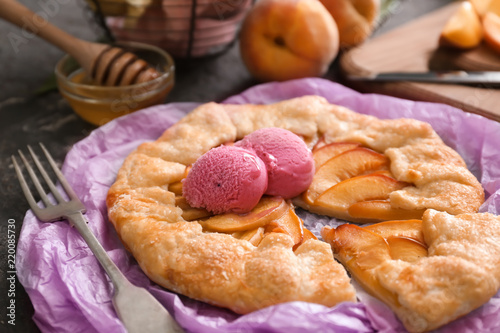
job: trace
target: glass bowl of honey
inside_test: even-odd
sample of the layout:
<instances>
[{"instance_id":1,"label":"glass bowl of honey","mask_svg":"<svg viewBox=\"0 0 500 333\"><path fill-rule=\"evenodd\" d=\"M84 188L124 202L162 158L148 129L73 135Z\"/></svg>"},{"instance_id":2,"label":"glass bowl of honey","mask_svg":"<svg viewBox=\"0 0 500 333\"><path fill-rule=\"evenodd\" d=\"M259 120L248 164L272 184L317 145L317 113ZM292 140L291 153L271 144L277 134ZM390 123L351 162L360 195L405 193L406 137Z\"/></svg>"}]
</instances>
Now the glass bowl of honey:
<instances>
[{"instance_id":1,"label":"glass bowl of honey","mask_svg":"<svg viewBox=\"0 0 500 333\"><path fill-rule=\"evenodd\" d=\"M97 126L103 125L113 119L150 106L163 103L174 85L175 67L172 57L165 51L155 46L134 42L119 42L114 45L133 53L142 59L159 72L160 76L150 81L132 85L111 87L94 84L73 57L66 55L57 63L55 71L57 83L60 92L75 112L83 119Z\"/></svg>"}]
</instances>

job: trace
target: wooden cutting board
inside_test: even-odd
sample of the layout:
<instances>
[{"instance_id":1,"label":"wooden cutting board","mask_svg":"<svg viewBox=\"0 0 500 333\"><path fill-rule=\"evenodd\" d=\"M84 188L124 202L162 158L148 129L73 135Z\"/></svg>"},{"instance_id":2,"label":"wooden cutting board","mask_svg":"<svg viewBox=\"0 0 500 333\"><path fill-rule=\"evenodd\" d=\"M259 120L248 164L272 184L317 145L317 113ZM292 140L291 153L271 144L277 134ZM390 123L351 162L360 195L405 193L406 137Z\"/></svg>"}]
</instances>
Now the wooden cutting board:
<instances>
[{"instance_id":1,"label":"wooden cutting board","mask_svg":"<svg viewBox=\"0 0 500 333\"><path fill-rule=\"evenodd\" d=\"M343 74L365 74L392 71L419 71L456 69L471 70L500 70L500 56L489 49L485 44L469 51L461 51L438 48L438 41L439 35L446 22L458 7L460 3L453 3L438 10L424 16L385 34L368 41L361 46L349 51L342 56L340 63ZM467 112L475 113L500 122L500 90L485 85L477 87L466 86L462 85L404 82L394 82L388 83L351 81L347 80L346 84L360 91L379 93L414 100L445 103L461 109Z\"/></svg>"}]
</instances>

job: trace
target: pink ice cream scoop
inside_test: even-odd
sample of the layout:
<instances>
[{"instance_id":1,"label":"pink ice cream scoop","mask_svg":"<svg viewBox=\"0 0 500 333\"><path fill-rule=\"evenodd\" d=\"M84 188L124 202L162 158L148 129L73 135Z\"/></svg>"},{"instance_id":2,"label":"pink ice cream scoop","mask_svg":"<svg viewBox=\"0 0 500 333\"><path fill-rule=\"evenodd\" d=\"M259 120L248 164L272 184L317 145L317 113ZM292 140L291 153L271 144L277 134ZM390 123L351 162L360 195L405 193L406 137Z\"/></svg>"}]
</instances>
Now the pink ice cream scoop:
<instances>
[{"instance_id":1,"label":"pink ice cream scoop","mask_svg":"<svg viewBox=\"0 0 500 333\"><path fill-rule=\"evenodd\" d=\"M183 183L183 194L189 204L193 207L204 208L215 214L230 212L237 213L246 213L255 207L266 190L268 182L266 168L262 160L252 152L233 146L220 146L209 151L200 157L194 164Z\"/></svg>"},{"instance_id":2,"label":"pink ice cream scoop","mask_svg":"<svg viewBox=\"0 0 500 333\"><path fill-rule=\"evenodd\" d=\"M291 198L298 195L307 189L312 181L314 174L314 163L311 152L303 141L295 134L287 130L279 128L264 128L251 133L234 145L254 152L265 163L268 174L268 186L265 194L280 196L284 198Z\"/></svg>"}]
</instances>

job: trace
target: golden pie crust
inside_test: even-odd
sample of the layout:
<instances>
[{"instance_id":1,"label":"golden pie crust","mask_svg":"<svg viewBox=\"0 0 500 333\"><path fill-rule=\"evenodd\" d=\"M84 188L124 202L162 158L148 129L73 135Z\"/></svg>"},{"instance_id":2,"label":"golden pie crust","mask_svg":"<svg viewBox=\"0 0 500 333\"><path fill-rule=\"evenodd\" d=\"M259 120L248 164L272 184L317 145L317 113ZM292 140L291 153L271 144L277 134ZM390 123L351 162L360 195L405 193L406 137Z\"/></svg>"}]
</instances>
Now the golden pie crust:
<instances>
[{"instance_id":1,"label":"golden pie crust","mask_svg":"<svg viewBox=\"0 0 500 333\"><path fill-rule=\"evenodd\" d=\"M475 177L469 172L460 156L443 142L427 123L409 119L381 120L374 117L358 114L343 107L330 104L322 97L306 96L268 105L223 105L212 103L201 105L170 128L156 141L143 143L127 157L108 193L107 202L109 217L122 241L151 280L168 289L208 303L228 308L238 313L247 313L267 306L290 301L306 301L331 306L344 301L355 301L355 291L343 266L335 261L329 245L317 240L307 240L294 251L291 236L272 232L256 246L227 234L204 232L200 223L182 219L183 210L175 205L175 195L168 187L185 177L186 168L211 148L240 139L258 129L268 127L279 127L298 133L311 148L322 136L326 142L357 142L389 157L391 161L391 172L397 179L413 185L390 194L391 205L406 209L422 209L431 208L453 214L476 212L484 199L483 189Z\"/></svg>"}]
</instances>

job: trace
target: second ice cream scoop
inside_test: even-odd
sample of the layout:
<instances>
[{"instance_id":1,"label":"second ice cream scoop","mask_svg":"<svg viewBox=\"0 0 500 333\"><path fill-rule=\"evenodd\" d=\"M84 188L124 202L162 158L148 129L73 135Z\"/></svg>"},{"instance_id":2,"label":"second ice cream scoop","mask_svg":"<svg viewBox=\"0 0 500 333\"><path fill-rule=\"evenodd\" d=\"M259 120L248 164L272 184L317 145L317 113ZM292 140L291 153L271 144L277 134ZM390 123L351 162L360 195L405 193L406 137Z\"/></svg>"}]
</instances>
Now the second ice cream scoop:
<instances>
[{"instance_id":1,"label":"second ice cream scoop","mask_svg":"<svg viewBox=\"0 0 500 333\"><path fill-rule=\"evenodd\" d=\"M265 194L279 196L286 198L291 198L297 196L308 188L312 181L315 169L312 154L302 139L295 134L287 130L279 128L263 128L252 133L246 136L234 145L254 152L265 163L268 174L268 187Z\"/></svg>"}]
</instances>

